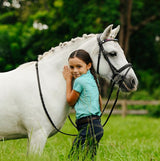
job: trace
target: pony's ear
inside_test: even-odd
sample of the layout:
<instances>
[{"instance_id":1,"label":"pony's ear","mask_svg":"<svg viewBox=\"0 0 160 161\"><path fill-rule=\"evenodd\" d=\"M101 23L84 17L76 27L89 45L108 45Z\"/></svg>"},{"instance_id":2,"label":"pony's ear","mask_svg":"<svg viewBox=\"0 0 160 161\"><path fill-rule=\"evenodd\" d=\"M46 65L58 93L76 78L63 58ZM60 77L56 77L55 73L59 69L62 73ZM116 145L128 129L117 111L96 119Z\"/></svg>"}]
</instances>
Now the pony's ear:
<instances>
[{"instance_id":1,"label":"pony's ear","mask_svg":"<svg viewBox=\"0 0 160 161\"><path fill-rule=\"evenodd\" d=\"M110 34L112 30L113 24L110 25L105 29L100 38L101 41L105 40Z\"/></svg>"},{"instance_id":2,"label":"pony's ear","mask_svg":"<svg viewBox=\"0 0 160 161\"><path fill-rule=\"evenodd\" d=\"M120 25L119 25L114 29L112 30L108 38L114 39L117 35L120 29Z\"/></svg>"}]
</instances>

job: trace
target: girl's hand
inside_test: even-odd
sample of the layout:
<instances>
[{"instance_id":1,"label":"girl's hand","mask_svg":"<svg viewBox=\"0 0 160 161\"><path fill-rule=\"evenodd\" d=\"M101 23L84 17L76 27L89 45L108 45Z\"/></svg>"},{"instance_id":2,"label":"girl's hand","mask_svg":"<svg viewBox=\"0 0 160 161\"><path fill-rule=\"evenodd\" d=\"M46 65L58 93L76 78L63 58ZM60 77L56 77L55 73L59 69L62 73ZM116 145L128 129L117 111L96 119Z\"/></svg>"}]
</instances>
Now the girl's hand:
<instances>
[{"instance_id":1,"label":"girl's hand","mask_svg":"<svg viewBox=\"0 0 160 161\"><path fill-rule=\"evenodd\" d=\"M77 92L73 90L72 89L72 78L73 78L68 66L64 66L63 74L64 78L66 81L66 99L69 105L72 106L76 103L78 99L80 94Z\"/></svg>"},{"instance_id":2,"label":"girl's hand","mask_svg":"<svg viewBox=\"0 0 160 161\"><path fill-rule=\"evenodd\" d=\"M63 76L65 80L72 80L72 75L70 71L68 66L64 66L63 72Z\"/></svg>"}]
</instances>

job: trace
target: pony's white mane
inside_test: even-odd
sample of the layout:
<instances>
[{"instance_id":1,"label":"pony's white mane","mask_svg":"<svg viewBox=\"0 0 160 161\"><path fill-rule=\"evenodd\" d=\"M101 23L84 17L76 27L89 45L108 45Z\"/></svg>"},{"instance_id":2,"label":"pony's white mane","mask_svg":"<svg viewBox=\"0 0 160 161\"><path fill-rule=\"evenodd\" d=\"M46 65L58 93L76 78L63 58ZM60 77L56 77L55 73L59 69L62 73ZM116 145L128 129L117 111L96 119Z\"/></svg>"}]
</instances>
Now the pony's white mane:
<instances>
[{"instance_id":1,"label":"pony's white mane","mask_svg":"<svg viewBox=\"0 0 160 161\"><path fill-rule=\"evenodd\" d=\"M65 47L69 47L70 45L74 45L72 44L86 39L87 39L91 38L95 36L95 34L91 34L87 35L88 34L83 34L83 36L81 37L72 38L70 41L68 41L61 43L63 42L59 43L59 46L53 47L48 51L43 54L44 55L39 55L38 57L38 61L41 60L46 57L51 55L51 54L55 53L55 50L61 48Z\"/></svg>"}]
</instances>

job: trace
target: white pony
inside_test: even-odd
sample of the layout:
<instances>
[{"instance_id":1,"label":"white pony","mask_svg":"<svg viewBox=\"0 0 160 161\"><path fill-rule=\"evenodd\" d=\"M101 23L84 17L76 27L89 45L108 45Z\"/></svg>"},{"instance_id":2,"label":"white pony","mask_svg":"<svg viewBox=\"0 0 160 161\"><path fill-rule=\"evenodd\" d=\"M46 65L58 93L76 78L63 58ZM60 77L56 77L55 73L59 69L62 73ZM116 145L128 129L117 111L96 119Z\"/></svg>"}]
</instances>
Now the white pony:
<instances>
[{"instance_id":1,"label":"white pony","mask_svg":"<svg viewBox=\"0 0 160 161\"><path fill-rule=\"evenodd\" d=\"M24 138L28 137L29 141L29 146L28 152L41 153L45 145L47 138L58 132L51 124L43 109L39 93L35 66L36 62L30 62L20 66L14 70L4 73L0 73L0 140ZM93 61L94 68L97 69L97 65L99 50L99 46L97 40L98 34L91 34L89 35L83 35L83 37L78 37L68 42L60 43L58 47L53 48L49 51L40 56L38 60L39 71L39 75L43 97L46 107L51 118L55 125L59 129L63 126L70 109L66 107L66 94L65 96L66 85L62 73L64 65L68 65L68 58L71 52L78 49L83 49L87 51L90 55ZM119 45L117 41L109 41L103 44L103 48L109 53L116 53L116 56L109 56L110 62L118 69L128 63L124 55L123 51ZM123 91L135 91L137 87L138 81L134 72L131 68L127 74L124 83L121 87ZM107 61L105 60L103 54L100 59L99 68L99 75L105 78L109 81L111 80L113 74L111 69ZM112 30L112 24L104 30L100 37L101 41L108 39L114 39L119 31L119 26ZM123 75L128 69L124 69L120 74Z\"/></svg>"}]
</instances>

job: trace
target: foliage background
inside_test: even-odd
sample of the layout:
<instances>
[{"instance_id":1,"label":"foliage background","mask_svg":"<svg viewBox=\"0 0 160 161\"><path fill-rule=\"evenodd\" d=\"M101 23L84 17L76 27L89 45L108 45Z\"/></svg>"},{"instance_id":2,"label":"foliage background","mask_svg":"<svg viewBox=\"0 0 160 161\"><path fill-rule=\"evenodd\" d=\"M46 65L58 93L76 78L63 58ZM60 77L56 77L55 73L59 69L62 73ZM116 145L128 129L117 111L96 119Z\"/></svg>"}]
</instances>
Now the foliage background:
<instances>
[{"instance_id":1,"label":"foliage background","mask_svg":"<svg viewBox=\"0 0 160 161\"><path fill-rule=\"evenodd\" d=\"M108 24L114 24L114 27L120 24L120 7L125 7L120 5L121 2L126 0L113 0L115 1L105 0L101 1L97 0L73 0L71 1L65 0L2 0L0 2L0 72L8 71L15 68L20 64L37 59L37 55L41 54L51 48L57 46L60 42L69 41L72 37L82 36L82 34L99 33L103 31ZM159 84L160 76L159 70L160 68L160 24L159 15L160 1L154 0L150 1L146 0L133 0L131 22L133 26L140 24L144 24L144 20L155 15L159 18L152 18L153 21L148 21L147 23L131 34L129 45L129 50L127 54L127 58L133 65L139 80L139 89L135 96L135 94L131 94L128 98L133 99L141 99L145 100L158 99L160 98L160 82ZM35 26L38 22L40 26Z\"/></svg>"}]
</instances>

